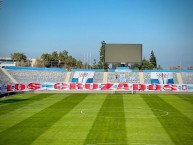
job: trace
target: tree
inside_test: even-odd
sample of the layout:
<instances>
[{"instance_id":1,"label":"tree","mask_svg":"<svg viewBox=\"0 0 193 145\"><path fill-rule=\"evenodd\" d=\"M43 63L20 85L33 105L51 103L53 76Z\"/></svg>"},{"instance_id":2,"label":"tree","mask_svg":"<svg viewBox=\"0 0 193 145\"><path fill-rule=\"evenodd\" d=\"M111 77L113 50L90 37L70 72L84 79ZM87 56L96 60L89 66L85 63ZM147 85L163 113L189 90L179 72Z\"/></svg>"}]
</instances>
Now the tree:
<instances>
[{"instance_id":1,"label":"tree","mask_svg":"<svg viewBox=\"0 0 193 145\"><path fill-rule=\"evenodd\" d=\"M108 69L108 65L109 64L105 63L105 43L106 45L105 41L102 41L101 44L102 45L100 49L100 60L98 64L99 68Z\"/></svg>"},{"instance_id":2,"label":"tree","mask_svg":"<svg viewBox=\"0 0 193 145\"><path fill-rule=\"evenodd\" d=\"M51 61L58 61L59 59L59 57L57 51L55 51L53 52L52 53L50 56L51 56Z\"/></svg>"},{"instance_id":3,"label":"tree","mask_svg":"<svg viewBox=\"0 0 193 145\"><path fill-rule=\"evenodd\" d=\"M106 45L105 41L102 41L101 44L102 45L100 51L100 60L103 65L105 61L105 43Z\"/></svg>"},{"instance_id":4,"label":"tree","mask_svg":"<svg viewBox=\"0 0 193 145\"><path fill-rule=\"evenodd\" d=\"M131 65L131 68L137 70L139 70L141 66L139 65L141 64L135 64Z\"/></svg>"},{"instance_id":5,"label":"tree","mask_svg":"<svg viewBox=\"0 0 193 145\"><path fill-rule=\"evenodd\" d=\"M64 68L71 67L75 67L76 65L76 59L71 56L68 56L68 51L64 50L61 52L57 53L57 51L53 51L51 54L47 53L43 53L41 56L42 61L43 60L46 67L66 67Z\"/></svg>"},{"instance_id":6,"label":"tree","mask_svg":"<svg viewBox=\"0 0 193 145\"><path fill-rule=\"evenodd\" d=\"M67 64L65 62L68 57L68 51L65 50L61 52L60 51L58 55L59 61L60 66L62 66L66 68L67 66Z\"/></svg>"},{"instance_id":7,"label":"tree","mask_svg":"<svg viewBox=\"0 0 193 145\"><path fill-rule=\"evenodd\" d=\"M149 61L153 64L154 68L157 68L157 63L156 58L152 49Z\"/></svg>"},{"instance_id":8,"label":"tree","mask_svg":"<svg viewBox=\"0 0 193 145\"><path fill-rule=\"evenodd\" d=\"M55 52L52 52L51 56L50 54L51 58L51 67L58 67L59 65L59 57L57 51L53 51Z\"/></svg>"},{"instance_id":9,"label":"tree","mask_svg":"<svg viewBox=\"0 0 193 145\"><path fill-rule=\"evenodd\" d=\"M18 53L20 52L11 54L11 58L12 60L21 61L21 60L26 61L27 59L26 55L23 53Z\"/></svg>"},{"instance_id":10,"label":"tree","mask_svg":"<svg viewBox=\"0 0 193 145\"><path fill-rule=\"evenodd\" d=\"M27 61L22 60L17 62L17 66L22 66L29 67L30 65L31 64Z\"/></svg>"},{"instance_id":11,"label":"tree","mask_svg":"<svg viewBox=\"0 0 193 145\"><path fill-rule=\"evenodd\" d=\"M51 57L50 54L46 53L44 53L41 55L41 59L45 61L50 61Z\"/></svg>"},{"instance_id":12,"label":"tree","mask_svg":"<svg viewBox=\"0 0 193 145\"><path fill-rule=\"evenodd\" d=\"M93 69L97 69L98 67L97 66L96 59L94 59L92 67Z\"/></svg>"},{"instance_id":13,"label":"tree","mask_svg":"<svg viewBox=\"0 0 193 145\"><path fill-rule=\"evenodd\" d=\"M66 60L66 62L68 70L69 70L73 67L75 67L76 63L76 59L71 56L69 56Z\"/></svg>"},{"instance_id":14,"label":"tree","mask_svg":"<svg viewBox=\"0 0 193 145\"><path fill-rule=\"evenodd\" d=\"M58 56L60 61L65 61L68 57L68 51L64 50L65 51L59 52Z\"/></svg>"},{"instance_id":15,"label":"tree","mask_svg":"<svg viewBox=\"0 0 193 145\"><path fill-rule=\"evenodd\" d=\"M51 60L51 55L47 53L43 53L41 56L41 58L44 62L45 67L51 67L50 58Z\"/></svg>"},{"instance_id":16,"label":"tree","mask_svg":"<svg viewBox=\"0 0 193 145\"><path fill-rule=\"evenodd\" d=\"M143 70L147 69L150 70L154 68L154 65L150 62L144 58L142 62L142 68Z\"/></svg>"},{"instance_id":17,"label":"tree","mask_svg":"<svg viewBox=\"0 0 193 145\"><path fill-rule=\"evenodd\" d=\"M83 65L82 61L78 60L77 62L76 60L76 68L77 68L81 69L83 66Z\"/></svg>"},{"instance_id":18,"label":"tree","mask_svg":"<svg viewBox=\"0 0 193 145\"><path fill-rule=\"evenodd\" d=\"M18 62L15 64L18 66L29 66L29 63L26 61L27 59L26 55L24 53L20 53L19 52L11 54L11 59Z\"/></svg>"}]
</instances>

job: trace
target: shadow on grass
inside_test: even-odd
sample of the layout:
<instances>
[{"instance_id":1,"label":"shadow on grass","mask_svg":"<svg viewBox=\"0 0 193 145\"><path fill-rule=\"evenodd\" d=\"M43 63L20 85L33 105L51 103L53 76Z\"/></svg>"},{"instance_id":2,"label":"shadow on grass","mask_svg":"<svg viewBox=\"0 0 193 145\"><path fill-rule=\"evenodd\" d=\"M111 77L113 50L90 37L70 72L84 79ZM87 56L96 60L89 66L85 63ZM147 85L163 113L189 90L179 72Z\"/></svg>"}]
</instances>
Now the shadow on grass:
<instances>
[{"instance_id":1,"label":"shadow on grass","mask_svg":"<svg viewBox=\"0 0 193 145\"><path fill-rule=\"evenodd\" d=\"M11 103L15 103L29 100L30 99L9 99L7 100L2 100L0 101L0 105L3 104Z\"/></svg>"}]
</instances>

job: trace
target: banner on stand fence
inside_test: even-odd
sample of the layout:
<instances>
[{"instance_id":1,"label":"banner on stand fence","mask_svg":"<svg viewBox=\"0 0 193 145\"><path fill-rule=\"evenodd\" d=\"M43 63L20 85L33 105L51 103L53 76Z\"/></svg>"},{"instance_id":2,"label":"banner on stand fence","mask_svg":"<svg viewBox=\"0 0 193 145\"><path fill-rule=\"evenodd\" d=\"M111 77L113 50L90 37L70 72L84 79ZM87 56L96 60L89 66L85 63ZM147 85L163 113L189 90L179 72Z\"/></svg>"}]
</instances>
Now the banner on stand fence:
<instances>
[{"instance_id":1,"label":"banner on stand fence","mask_svg":"<svg viewBox=\"0 0 193 145\"><path fill-rule=\"evenodd\" d=\"M169 84L150 84L130 83L105 83L107 84L99 83L68 83L64 82L52 83L32 83L34 82L27 84L22 83L20 84L0 84L0 93L13 92L21 91L40 90L84 90L99 90L103 91L104 90L116 90L143 91L176 91L193 92L193 84Z\"/></svg>"}]
</instances>

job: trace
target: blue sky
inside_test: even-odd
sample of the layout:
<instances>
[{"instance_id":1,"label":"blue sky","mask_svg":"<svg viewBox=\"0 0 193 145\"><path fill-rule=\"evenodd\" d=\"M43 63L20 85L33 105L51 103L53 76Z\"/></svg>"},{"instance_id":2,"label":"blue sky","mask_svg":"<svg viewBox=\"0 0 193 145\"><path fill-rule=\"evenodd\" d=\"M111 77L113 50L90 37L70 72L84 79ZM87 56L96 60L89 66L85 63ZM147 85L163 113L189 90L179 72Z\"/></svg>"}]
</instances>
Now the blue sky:
<instances>
[{"instance_id":1,"label":"blue sky","mask_svg":"<svg viewBox=\"0 0 193 145\"><path fill-rule=\"evenodd\" d=\"M143 56L148 60L152 49L157 57L157 62L166 69L170 66L182 64L185 68L188 66L193 65L193 0L3 0L3 4L0 10L0 57L10 57L10 53L19 52L25 53L28 58L36 58L40 57L42 53L50 53L54 51L59 51L66 50L74 57L83 61L84 55L86 53L92 53L92 59L99 60L99 51L102 39L107 43L133 43L131 44L138 43L143 44Z\"/></svg>"}]
</instances>

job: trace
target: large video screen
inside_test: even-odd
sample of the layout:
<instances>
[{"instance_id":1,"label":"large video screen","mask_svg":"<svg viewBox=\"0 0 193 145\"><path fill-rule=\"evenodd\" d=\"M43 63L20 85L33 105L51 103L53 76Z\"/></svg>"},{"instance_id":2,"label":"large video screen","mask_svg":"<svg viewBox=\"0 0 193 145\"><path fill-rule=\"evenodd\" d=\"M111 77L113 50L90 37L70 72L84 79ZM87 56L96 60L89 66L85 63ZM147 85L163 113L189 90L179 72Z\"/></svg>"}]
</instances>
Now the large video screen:
<instances>
[{"instance_id":1,"label":"large video screen","mask_svg":"<svg viewBox=\"0 0 193 145\"><path fill-rule=\"evenodd\" d=\"M141 63L142 61L142 44L105 44L105 62L110 63Z\"/></svg>"}]
</instances>

